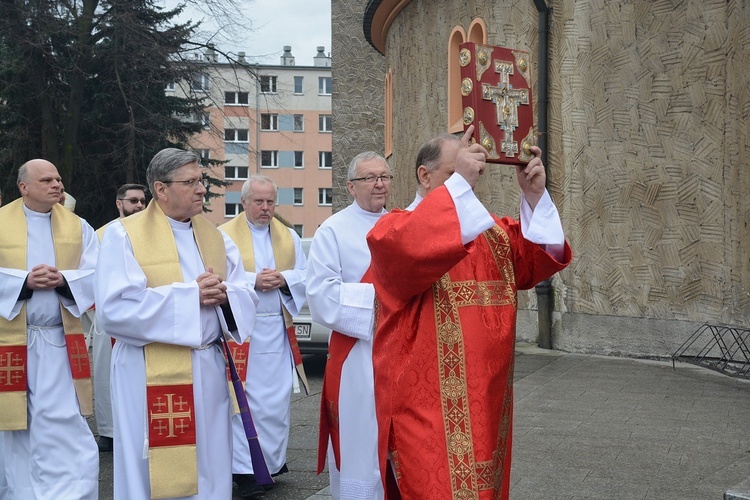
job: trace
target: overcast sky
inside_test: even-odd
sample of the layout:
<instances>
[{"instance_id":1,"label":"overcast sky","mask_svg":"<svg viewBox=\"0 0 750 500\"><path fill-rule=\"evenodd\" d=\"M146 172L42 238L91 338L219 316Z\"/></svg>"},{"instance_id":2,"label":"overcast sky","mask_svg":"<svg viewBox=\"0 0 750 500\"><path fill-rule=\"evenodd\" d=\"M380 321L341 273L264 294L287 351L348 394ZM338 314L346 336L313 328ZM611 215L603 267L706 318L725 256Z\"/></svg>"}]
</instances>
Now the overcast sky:
<instances>
[{"instance_id":1,"label":"overcast sky","mask_svg":"<svg viewBox=\"0 0 750 500\"><path fill-rule=\"evenodd\" d=\"M244 51L250 61L268 64L279 64L284 45L290 45L297 65L312 66L317 46L324 46L327 55L331 49L331 0L234 0L242 11L242 16L233 16L231 22L217 23L210 13L189 7L180 19L204 20L200 36L212 36L217 48L234 53ZM165 0L167 6L171 7L178 4L178 0Z\"/></svg>"}]
</instances>

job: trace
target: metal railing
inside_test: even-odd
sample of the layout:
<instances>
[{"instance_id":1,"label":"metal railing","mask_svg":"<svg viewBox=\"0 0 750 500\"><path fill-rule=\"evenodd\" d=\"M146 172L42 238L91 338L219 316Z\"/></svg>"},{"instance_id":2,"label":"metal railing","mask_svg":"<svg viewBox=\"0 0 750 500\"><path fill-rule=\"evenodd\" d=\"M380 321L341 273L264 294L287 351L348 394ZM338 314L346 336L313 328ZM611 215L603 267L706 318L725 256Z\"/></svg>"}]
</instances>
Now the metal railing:
<instances>
[{"instance_id":1,"label":"metal railing","mask_svg":"<svg viewBox=\"0 0 750 500\"><path fill-rule=\"evenodd\" d=\"M676 360L701 366L718 371L727 375L745 378L750 378L750 330L736 327L704 324L689 337L675 352L672 356L673 368Z\"/></svg>"}]
</instances>

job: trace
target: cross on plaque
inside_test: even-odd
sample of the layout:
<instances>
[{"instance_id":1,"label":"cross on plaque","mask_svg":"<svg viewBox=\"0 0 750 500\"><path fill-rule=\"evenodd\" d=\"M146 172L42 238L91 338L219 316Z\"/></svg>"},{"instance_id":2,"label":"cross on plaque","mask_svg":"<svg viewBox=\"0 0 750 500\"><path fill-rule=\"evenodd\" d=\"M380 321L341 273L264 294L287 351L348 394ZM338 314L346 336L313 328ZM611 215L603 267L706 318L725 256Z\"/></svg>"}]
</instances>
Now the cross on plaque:
<instances>
[{"instance_id":1,"label":"cross on plaque","mask_svg":"<svg viewBox=\"0 0 750 500\"><path fill-rule=\"evenodd\" d=\"M20 381L23 374L24 368L22 364L23 360L19 355L8 351L5 355L5 363L0 368L0 377L4 376L5 382L4 386L11 386ZM2 382L2 378L0 378L0 382ZM2 361L1 357L0 361Z\"/></svg>"},{"instance_id":2,"label":"cross on plaque","mask_svg":"<svg viewBox=\"0 0 750 500\"><path fill-rule=\"evenodd\" d=\"M232 357L234 361L236 368L238 372L242 372L247 361L244 350L239 346L232 346Z\"/></svg>"},{"instance_id":3,"label":"cross on plaque","mask_svg":"<svg viewBox=\"0 0 750 500\"><path fill-rule=\"evenodd\" d=\"M504 132L504 136L499 149L505 153L507 157L514 157L519 151L519 147L517 142L513 140L513 133L519 124L518 115L518 105L529 105L529 89L514 89L510 82L510 75L514 75L514 63L510 61L495 60L495 72L501 76L497 86L493 86L489 84L482 84L482 95L484 100L490 100L496 105L497 123Z\"/></svg>"},{"instance_id":4,"label":"cross on plaque","mask_svg":"<svg viewBox=\"0 0 750 500\"><path fill-rule=\"evenodd\" d=\"M151 411L150 422L158 421L159 426L155 425L154 429L158 431L160 436L165 429L163 421L166 421L168 432L167 437L176 437L175 430L176 426L181 433L185 432L189 425L184 423L185 418L192 419L192 411L190 410L183 412L175 412L175 406L181 408L190 403L185 402L181 395L175 403L174 399L175 393L166 394L167 400L166 404L159 399L152 405L160 409L166 407L166 411L158 413ZM179 419L179 426L174 425L176 419Z\"/></svg>"},{"instance_id":5,"label":"cross on plaque","mask_svg":"<svg viewBox=\"0 0 750 500\"><path fill-rule=\"evenodd\" d=\"M79 372L85 370L88 366L88 352L82 352L80 348L82 343L78 342L74 342L70 353L70 362L75 364L74 371Z\"/></svg>"}]
</instances>

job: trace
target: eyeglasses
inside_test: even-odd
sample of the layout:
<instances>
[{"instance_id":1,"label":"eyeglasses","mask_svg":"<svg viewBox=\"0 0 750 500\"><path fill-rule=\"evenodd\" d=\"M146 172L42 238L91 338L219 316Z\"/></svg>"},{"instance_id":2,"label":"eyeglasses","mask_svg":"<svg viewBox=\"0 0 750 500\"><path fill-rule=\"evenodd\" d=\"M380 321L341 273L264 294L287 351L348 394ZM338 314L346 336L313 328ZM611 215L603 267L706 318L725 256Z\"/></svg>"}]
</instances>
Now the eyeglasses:
<instances>
[{"instance_id":1,"label":"eyeglasses","mask_svg":"<svg viewBox=\"0 0 750 500\"><path fill-rule=\"evenodd\" d=\"M390 183L394 176L392 175L384 174L376 176L374 175L369 175L364 177L349 179L351 182L358 181L363 181L368 184L375 184L378 180L384 183Z\"/></svg>"},{"instance_id":2,"label":"eyeglasses","mask_svg":"<svg viewBox=\"0 0 750 500\"><path fill-rule=\"evenodd\" d=\"M138 198L132 197L134 198L118 198L119 200L128 202L131 204L135 205L139 203L143 205L147 204L146 203L146 199L144 198Z\"/></svg>"},{"instance_id":3,"label":"eyeglasses","mask_svg":"<svg viewBox=\"0 0 750 500\"><path fill-rule=\"evenodd\" d=\"M201 179L179 180L165 180L159 181L165 184L170 184L175 183L180 184L189 188L194 189L198 186L199 182L204 188L208 188L210 184L208 178L199 178Z\"/></svg>"}]
</instances>

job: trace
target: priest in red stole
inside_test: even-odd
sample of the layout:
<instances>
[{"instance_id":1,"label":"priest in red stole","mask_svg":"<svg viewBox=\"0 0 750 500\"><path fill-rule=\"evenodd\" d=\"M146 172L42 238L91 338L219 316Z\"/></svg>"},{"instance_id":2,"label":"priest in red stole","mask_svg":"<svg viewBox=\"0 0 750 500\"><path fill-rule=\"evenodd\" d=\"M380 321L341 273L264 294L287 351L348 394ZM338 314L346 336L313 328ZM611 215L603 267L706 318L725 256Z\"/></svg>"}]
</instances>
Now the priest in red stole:
<instances>
[{"instance_id":1,"label":"priest in red stole","mask_svg":"<svg viewBox=\"0 0 750 500\"><path fill-rule=\"evenodd\" d=\"M491 215L474 195L473 188L485 169L486 150L479 144L468 145L471 127L463 139L446 134L429 141L420 149L415 167L420 189L413 204L405 210L396 210L382 217L367 237L373 264L367 275L374 281L379 310L373 352L380 461L389 498L455 498L509 498L513 401L513 368L518 289L528 289L566 267L571 262L571 251L565 239L556 207L545 189L546 176L539 148L531 147L535 157L528 164L515 167L522 194L520 221Z\"/></svg>"}]
</instances>

